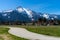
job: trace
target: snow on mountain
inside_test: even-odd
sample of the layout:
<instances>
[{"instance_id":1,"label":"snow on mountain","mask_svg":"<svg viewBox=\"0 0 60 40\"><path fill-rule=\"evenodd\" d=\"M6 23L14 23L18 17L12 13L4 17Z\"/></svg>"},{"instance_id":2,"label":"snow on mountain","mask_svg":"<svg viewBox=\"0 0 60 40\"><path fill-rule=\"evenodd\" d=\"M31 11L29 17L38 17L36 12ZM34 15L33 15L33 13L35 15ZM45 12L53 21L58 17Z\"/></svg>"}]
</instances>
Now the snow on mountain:
<instances>
[{"instance_id":1,"label":"snow on mountain","mask_svg":"<svg viewBox=\"0 0 60 40\"><path fill-rule=\"evenodd\" d=\"M7 16L7 14L3 14L2 16Z\"/></svg>"},{"instance_id":2,"label":"snow on mountain","mask_svg":"<svg viewBox=\"0 0 60 40\"><path fill-rule=\"evenodd\" d=\"M32 11L32 10L24 8L20 6L21 7L16 8L16 12L21 14L18 15L21 15L25 17L24 19L30 20L29 19L32 21L35 20L35 16L33 15L37 14ZM34 18L33 19L33 17L34 17Z\"/></svg>"},{"instance_id":3,"label":"snow on mountain","mask_svg":"<svg viewBox=\"0 0 60 40\"><path fill-rule=\"evenodd\" d=\"M21 7L18 7L16 10L21 13L22 12L25 10Z\"/></svg>"},{"instance_id":4,"label":"snow on mountain","mask_svg":"<svg viewBox=\"0 0 60 40\"><path fill-rule=\"evenodd\" d=\"M30 10L26 10L28 9L23 8L26 12L29 17L30 18L34 17L32 15L32 11Z\"/></svg>"},{"instance_id":5,"label":"snow on mountain","mask_svg":"<svg viewBox=\"0 0 60 40\"><path fill-rule=\"evenodd\" d=\"M49 18L49 15L47 14L43 14L43 17L47 19Z\"/></svg>"},{"instance_id":6,"label":"snow on mountain","mask_svg":"<svg viewBox=\"0 0 60 40\"><path fill-rule=\"evenodd\" d=\"M42 17L50 20L53 20L58 18L59 20L60 16L57 15L47 14L46 13L38 13L34 11L27 9L20 6L20 7L16 8L16 10L7 10L2 12L4 17L11 15L13 17L14 16L16 20L16 18L18 19L19 17L21 20L26 19L27 20L28 19L32 20L32 21L35 20L35 21L38 20L38 18L42 18ZM20 12L21 14L19 14ZM9 16L8 18L10 18ZM11 18L14 19L14 18ZM20 15L18 16L18 15ZM9 13L9 14L8 14ZM13 14L12 13L13 13ZM16 16L16 17L15 16Z\"/></svg>"},{"instance_id":7,"label":"snow on mountain","mask_svg":"<svg viewBox=\"0 0 60 40\"><path fill-rule=\"evenodd\" d=\"M51 18L51 20L54 20L54 18Z\"/></svg>"},{"instance_id":8,"label":"snow on mountain","mask_svg":"<svg viewBox=\"0 0 60 40\"><path fill-rule=\"evenodd\" d=\"M54 16L54 18L59 18L56 16Z\"/></svg>"},{"instance_id":9,"label":"snow on mountain","mask_svg":"<svg viewBox=\"0 0 60 40\"><path fill-rule=\"evenodd\" d=\"M9 9L11 10L6 10L2 12L12 12L14 10Z\"/></svg>"},{"instance_id":10,"label":"snow on mountain","mask_svg":"<svg viewBox=\"0 0 60 40\"><path fill-rule=\"evenodd\" d=\"M30 18L34 17L32 15L33 12L32 11L25 8L22 8L21 6L16 9L19 13L26 12L26 14L27 14L29 18Z\"/></svg>"}]
</instances>

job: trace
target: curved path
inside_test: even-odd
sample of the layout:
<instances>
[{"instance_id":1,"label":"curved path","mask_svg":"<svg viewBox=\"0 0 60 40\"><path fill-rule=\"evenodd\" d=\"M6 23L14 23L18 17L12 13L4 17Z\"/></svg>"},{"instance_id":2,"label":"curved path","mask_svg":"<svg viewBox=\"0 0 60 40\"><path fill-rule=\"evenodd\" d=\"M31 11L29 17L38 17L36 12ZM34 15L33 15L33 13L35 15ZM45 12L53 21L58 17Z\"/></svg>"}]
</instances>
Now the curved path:
<instances>
[{"instance_id":1,"label":"curved path","mask_svg":"<svg viewBox=\"0 0 60 40\"><path fill-rule=\"evenodd\" d=\"M8 32L13 35L24 38L32 40L60 40L60 38L56 37L52 37L48 36L35 33L29 31L23 28L10 27L10 30Z\"/></svg>"}]
</instances>

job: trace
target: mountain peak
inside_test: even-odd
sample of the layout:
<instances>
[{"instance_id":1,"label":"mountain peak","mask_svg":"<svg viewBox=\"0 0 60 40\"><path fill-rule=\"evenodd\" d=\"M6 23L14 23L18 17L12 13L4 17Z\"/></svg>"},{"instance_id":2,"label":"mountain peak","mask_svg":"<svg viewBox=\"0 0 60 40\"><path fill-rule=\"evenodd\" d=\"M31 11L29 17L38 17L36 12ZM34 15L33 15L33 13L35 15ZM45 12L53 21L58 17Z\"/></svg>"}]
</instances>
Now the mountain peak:
<instances>
[{"instance_id":1,"label":"mountain peak","mask_svg":"<svg viewBox=\"0 0 60 40\"><path fill-rule=\"evenodd\" d=\"M21 6L17 7L16 11L17 10L19 12L23 12L24 10Z\"/></svg>"},{"instance_id":2,"label":"mountain peak","mask_svg":"<svg viewBox=\"0 0 60 40\"><path fill-rule=\"evenodd\" d=\"M17 9L20 8L22 8L22 6L18 6Z\"/></svg>"}]
</instances>

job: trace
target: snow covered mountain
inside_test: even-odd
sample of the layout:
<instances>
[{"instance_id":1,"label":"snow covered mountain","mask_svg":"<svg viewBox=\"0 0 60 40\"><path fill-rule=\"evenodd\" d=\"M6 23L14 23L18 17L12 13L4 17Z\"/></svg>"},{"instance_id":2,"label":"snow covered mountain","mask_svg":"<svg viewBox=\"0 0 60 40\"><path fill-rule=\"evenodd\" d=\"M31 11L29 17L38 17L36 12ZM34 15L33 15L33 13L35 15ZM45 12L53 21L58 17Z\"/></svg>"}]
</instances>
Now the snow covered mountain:
<instances>
[{"instance_id":1,"label":"snow covered mountain","mask_svg":"<svg viewBox=\"0 0 60 40\"><path fill-rule=\"evenodd\" d=\"M7 21L17 21L18 20L24 22L22 21L28 22L32 22L33 20L36 21L38 20L38 14L34 11L21 7L18 7L14 10L6 10L0 13L2 16L1 15L1 20L4 21L4 20Z\"/></svg>"},{"instance_id":2,"label":"snow covered mountain","mask_svg":"<svg viewBox=\"0 0 60 40\"><path fill-rule=\"evenodd\" d=\"M26 8L19 7L16 9L19 13L26 12L26 14L27 14L29 18L30 18L34 17L31 15L33 14L31 10L26 9Z\"/></svg>"},{"instance_id":3,"label":"snow covered mountain","mask_svg":"<svg viewBox=\"0 0 60 40\"><path fill-rule=\"evenodd\" d=\"M37 21L38 20L39 14L36 12L31 10L30 9L22 8L22 7L19 7L16 9L18 12L23 14L25 13L33 21L34 20L34 21ZM23 13L23 12L25 12Z\"/></svg>"},{"instance_id":4,"label":"snow covered mountain","mask_svg":"<svg viewBox=\"0 0 60 40\"><path fill-rule=\"evenodd\" d=\"M24 8L20 6L18 7L14 10L8 10L0 12L0 18L3 22L4 20L7 21L18 21L16 20L23 22L23 21L26 22L32 22L33 20L36 21L40 18L47 18L45 19L50 20L59 19L60 21L60 15L55 15L43 13L38 13L29 9Z\"/></svg>"}]
</instances>

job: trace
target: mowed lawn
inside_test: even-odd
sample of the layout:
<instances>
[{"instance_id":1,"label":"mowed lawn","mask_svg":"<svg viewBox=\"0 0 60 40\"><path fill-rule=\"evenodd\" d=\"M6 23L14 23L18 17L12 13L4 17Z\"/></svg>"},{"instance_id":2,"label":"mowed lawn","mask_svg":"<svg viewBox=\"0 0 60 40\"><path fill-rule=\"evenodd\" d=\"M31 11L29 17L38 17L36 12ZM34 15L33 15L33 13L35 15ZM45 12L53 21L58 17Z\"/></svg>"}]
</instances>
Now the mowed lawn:
<instances>
[{"instance_id":1,"label":"mowed lawn","mask_svg":"<svg viewBox=\"0 0 60 40\"><path fill-rule=\"evenodd\" d=\"M28 40L23 38L22 38L12 35L8 33L9 28L1 27L0 28L0 40Z\"/></svg>"},{"instance_id":2,"label":"mowed lawn","mask_svg":"<svg viewBox=\"0 0 60 40\"><path fill-rule=\"evenodd\" d=\"M33 32L46 35L53 36L60 37L60 26L39 26L41 27L38 26L36 27L28 27L30 28L26 27L27 31L28 30L32 32Z\"/></svg>"},{"instance_id":3,"label":"mowed lawn","mask_svg":"<svg viewBox=\"0 0 60 40\"><path fill-rule=\"evenodd\" d=\"M58 26L35 26L29 25L31 26L17 26L20 27L25 28L30 31L33 32L40 34L42 34L52 36L60 37L60 25Z\"/></svg>"},{"instance_id":4,"label":"mowed lawn","mask_svg":"<svg viewBox=\"0 0 60 40\"><path fill-rule=\"evenodd\" d=\"M28 40L23 38L22 38L12 35L8 33L9 28L6 27L15 27L24 28L28 30L29 31L40 34L52 36L60 37L60 26L39 26L27 25L8 25L6 26L5 24L4 26L0 26L0 40L5 40L3 39L10 40Z\"/></svg>"}]
</instances>

